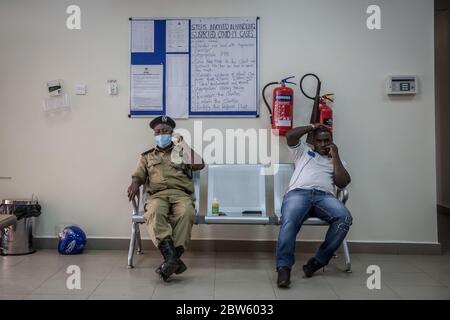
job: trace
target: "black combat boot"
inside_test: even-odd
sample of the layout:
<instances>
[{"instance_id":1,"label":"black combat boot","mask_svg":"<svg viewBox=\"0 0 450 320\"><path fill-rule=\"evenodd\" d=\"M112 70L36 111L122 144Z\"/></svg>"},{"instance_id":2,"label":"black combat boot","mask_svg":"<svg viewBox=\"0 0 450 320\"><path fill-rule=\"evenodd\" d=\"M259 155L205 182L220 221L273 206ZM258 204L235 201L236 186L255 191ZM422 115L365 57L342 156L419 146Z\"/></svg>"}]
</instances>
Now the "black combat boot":
<instances>
[{"instance_id":1,"label":"black combat boot","mask_svg":"<svg viewBox=\"0 0 450 320\"><path fill-rule=\"evenodd\" d=\"M176 251L178 259L179 266L177 270L176 269L175 274L180 274L186 271L187 270L187 266L184 263L180 258L184 251L183 247L181 246L180 246L176 248ZM164 261L155 271L156 273L161 274L161 268L164 263Z\"/></svg>"},{"instance_id":2,"label":"black combat boot","mask_svg":"<svg viewBox=\"0 0 450 320\"><path fill-rule=\"evenodd\" d=\"M163 264L156 270L160 274L164 281L167 281L170 276L177 271L180 266L178 256L172 240L170 239L165 239L159 243L159 248L165 260Z\"/></svg>"},{"instance_id":3,"label":"black combat boot","mask_svg":"<svg viewBox=\"0 0 450 320\"><path fill-rule=\"evenodd\" d=\"M315 272L320 269L324 267L322 264L320 264L314 257L310 259L309 259L306 265L303 266L303 269L305 276L309 278L312 277Z\"/></svg>"},{"instance_id":4,"label":"black combat boot","mask_svg":"<svg viewBox=\"0 0 450 320\"><path fill-rule=\"evenodd\" d=\"M179 247L176 247L177 256L179 260L178 259L179 264L179 268L175 271L175 274L180 274L186 271L187 269L187 267L181 259L180 259L182 254L184 253L184 250L182 246L177 246Z\"/></svg>"}]
</instances>

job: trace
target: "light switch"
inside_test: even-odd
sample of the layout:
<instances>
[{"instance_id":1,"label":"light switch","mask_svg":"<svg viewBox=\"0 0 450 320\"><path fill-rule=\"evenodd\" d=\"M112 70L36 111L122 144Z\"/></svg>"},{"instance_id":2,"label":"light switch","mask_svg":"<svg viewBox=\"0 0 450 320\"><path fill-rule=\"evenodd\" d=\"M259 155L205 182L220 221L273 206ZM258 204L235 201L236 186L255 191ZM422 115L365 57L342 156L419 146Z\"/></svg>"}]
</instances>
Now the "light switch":
<instances>
[{"instance_id":1,"label":"light switch","mask_svg":"<svg viewBox=\"0 0 450 320\"><path fill-rule=\"evenodd\" d=\"M79 84L77 85L76 86L76 95L86 95L87 91L87 86L83 84Z\"/></svg>"},{"instance_id":2,"label":"light switch","mask_svg":"<svg viewBox=\"0 0 450 320\"><path fill-rule=\"evenodd\" d=\"M108 93L111 95L117 95L118 93L118 85L117 80L109 80L107 81L108 85Z\"/></svg>"}]
</instances>

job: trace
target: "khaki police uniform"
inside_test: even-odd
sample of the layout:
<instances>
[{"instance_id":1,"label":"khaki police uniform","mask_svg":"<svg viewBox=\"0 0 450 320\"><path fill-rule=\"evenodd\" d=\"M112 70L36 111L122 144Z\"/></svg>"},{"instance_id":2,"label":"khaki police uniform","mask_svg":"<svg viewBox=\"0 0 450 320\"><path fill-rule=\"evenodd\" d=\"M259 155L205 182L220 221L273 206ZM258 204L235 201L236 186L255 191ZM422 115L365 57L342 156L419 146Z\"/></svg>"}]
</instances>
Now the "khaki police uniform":
<instances>
[{"instance_id":1,"label":"khaki police uniform","mask_svg":"<svg viewBox=\"0 0 450 320\"><path fill-rule=\"evenodd\" d=\"M132 177L139 177L141 181L145 181L145 185L148 195L145 207L145 219L147 228L150 236L154 244L158 247L160 241L170 237L173 241L175 247L182 246L186 251L191 235L191 231L193 224L195 215L194 202L194 188L191 173L191 167L183 162L183 150L181 146L173 146L163 151L157 147L143 153L141 156L138 167Z\"/></svg>"}]
</instances>

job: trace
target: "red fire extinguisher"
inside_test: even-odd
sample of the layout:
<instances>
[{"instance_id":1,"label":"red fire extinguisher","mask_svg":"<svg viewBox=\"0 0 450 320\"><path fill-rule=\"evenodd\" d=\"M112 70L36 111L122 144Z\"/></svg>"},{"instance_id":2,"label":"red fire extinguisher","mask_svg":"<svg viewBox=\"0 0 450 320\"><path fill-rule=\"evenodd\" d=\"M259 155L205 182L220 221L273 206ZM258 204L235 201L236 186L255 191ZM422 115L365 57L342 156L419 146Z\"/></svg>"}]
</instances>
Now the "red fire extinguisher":
<instances>
[{"instance_id":1,"label":"red fire extinguisher","mask_svg":"<svg viewBox=\"0 0 450 320\"><path fill-rule=\"evenodd\" d=\"M286 86L287 83L296 85L294 83L287 80L294 78L294 76L283 79L279 82L272 82L267 84L263 89L262 93L263 99L268 109L271 116L271 123L272 129L275 133L280 135L285 136L288 131L293 128L293 112L294 92L292 88ZM278 84L281 85L273 90L273 97L272 110L270 107L265 97L265 91L269 86Z\"/></svg>"},{"instance_id":2,"label":"red fire extinguisher","mask_svg":"<svg viewBox=\"0 0 450 320\"><path fill-rule=\"evenodd\" d=\"M320 97L319 116L319 123L323 125L328 128L332 133L333 131L333 112L331 108L327 105L327 101L331 102L335 102L334 101L331 97L335 94L327 94Z\"/></svg>"}]
</instances>

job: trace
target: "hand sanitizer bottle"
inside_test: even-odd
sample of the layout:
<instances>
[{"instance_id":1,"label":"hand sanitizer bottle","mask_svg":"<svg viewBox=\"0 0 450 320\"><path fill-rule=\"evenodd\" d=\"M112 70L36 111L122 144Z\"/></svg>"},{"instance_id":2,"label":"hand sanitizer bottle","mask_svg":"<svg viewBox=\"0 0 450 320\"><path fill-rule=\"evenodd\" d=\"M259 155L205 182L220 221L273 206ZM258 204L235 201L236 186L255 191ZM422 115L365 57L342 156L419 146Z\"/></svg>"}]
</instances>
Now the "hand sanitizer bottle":
<instances>
[{"instance_id":1,"label":"hand sanitizer bottle","mask_svg":"<svg viewBox=\"0 0 450 320\"><path fill-rule=\"evenodd\" d=\"M219 203L217 199L218 198L214 198L212 204L212 215L219 215L219 207L220 209Z\"/></svg>"}]
</instances>

